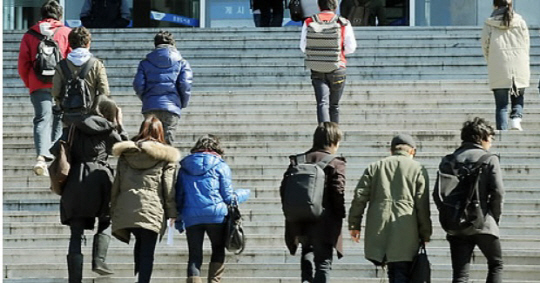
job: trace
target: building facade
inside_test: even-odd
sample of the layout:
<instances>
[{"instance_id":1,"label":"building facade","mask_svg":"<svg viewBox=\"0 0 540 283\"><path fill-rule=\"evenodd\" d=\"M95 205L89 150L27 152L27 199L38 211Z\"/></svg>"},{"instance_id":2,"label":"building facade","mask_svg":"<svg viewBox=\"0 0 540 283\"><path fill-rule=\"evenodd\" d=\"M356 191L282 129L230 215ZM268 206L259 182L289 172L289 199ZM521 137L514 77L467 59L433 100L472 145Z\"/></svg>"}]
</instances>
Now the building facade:
<instances>
[{"instance_id":1,"label":"building facade","mask_svg":"<svg viewBox=\"0 0 540 283\"><path fill-rule=\"evenodd\" d=\"M253 16L250 7L250 0L177 0L173 1L165 0L127 0L132 14L138 18L142 15L150 17L146 24L150 27L170 27L174 26L195 27L254 27ZM490 14L493 8L491 0L387 0L387 13L390 25L415 26L479 26ZM44 0L3 0L3 30L26 29L40 19L39 9ZM529 25L540 25L540 18L537 14L540 10L540 0L514 0L515 10L523 16ZM84 0L75 1L59 0L60 4L64 7L64 19L69 26L80 26L79 16ZM288 10L285 10L285 18L282 25L289 25L294 24L288 17ZM145 8L141 8L141 3Z\"/></svg>"}]
</instances>

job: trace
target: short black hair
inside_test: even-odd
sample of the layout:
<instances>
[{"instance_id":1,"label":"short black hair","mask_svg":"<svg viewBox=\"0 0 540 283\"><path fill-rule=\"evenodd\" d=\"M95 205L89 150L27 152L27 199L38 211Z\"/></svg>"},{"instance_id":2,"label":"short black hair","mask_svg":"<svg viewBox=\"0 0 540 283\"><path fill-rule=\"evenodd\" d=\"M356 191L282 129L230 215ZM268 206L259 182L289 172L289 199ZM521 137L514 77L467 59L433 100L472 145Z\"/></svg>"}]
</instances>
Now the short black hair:
<instances>
[{"instance_id":1,"label":"short black hair","mask_svg":"<svg viewBox=\"0 0 540 283\"><path fill-rule=\"evenodd\" d=\"M155 47L162 44L168 44L174 46L175 46L175 41L173 35L173 34L168 31L161 30L155 35L154 39L154 43Z\"/></svg>"},{"instance_id":2,"label":"short black hair","mask_svg":"<svg viewBox=\"0 0 540 283\"><path fill-rule=\"evenodd\" d=\"M470 142L478 144L481 144L482 141L488 141L490 136L495 136L495 131L492 125L482 118L476 116L474 119L466 121L463 125L461 132L461 138L463 142Z\"/></svg>"},{"instance_id":3,"label":"short black hair","mask_svg":"<svg viewBox=\"0 0 540 283\"><path fill-rule=\"evenodd\" d=\"M68 36L68 38L69 44L72 49L75 49L81 47L85 47L90 43L91 39L91 35L89 31L89 30L84 27L80 26L82 27L77 27L72 29Z\"/></svg>"},{"instance_id":4,"label":"short black hair","mask_svg":"<svg viewBox=\"0 0 540 283\"><path fill-rule=\"evenodd\" d=\"M320 10L322 11L325 10L329 10L333 11L337 10L338 4L337 0L318 0L317 2Z\"/></svg>"},{"instance_id":5,"label":"short black hair","mask_svg":"<svg viewBox=\"0 0 540 283\"><path fill-rule=\"evenodd\" d=\"M339 127L337 123L333 122L324 122L319 124L314 133L313 138L313 149L323 149L331 146L336 145L341 141L343 134Z\"/></svg>"},{"instance_id":6,"label":"short black hair","mask_svg":"<svg viewBox=\"0 0 540 283\"><path fill-rule=\"evenodd\" d=\"M42 19L53 18L51 19L59 20L62 18L63 14L63 9L61 5L55 0L48 0L42 5L41 10L41 15Z\"/></svg>"}]
</instances>

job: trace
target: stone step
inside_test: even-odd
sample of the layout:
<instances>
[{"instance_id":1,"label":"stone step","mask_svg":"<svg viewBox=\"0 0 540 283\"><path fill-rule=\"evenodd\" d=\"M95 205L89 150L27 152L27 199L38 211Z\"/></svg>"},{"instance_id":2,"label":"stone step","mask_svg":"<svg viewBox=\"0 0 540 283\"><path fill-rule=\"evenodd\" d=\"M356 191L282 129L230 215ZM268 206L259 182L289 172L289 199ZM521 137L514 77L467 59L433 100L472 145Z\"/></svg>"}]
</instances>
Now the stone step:
<instances>
[{"instance_id":1,"label":"stone step","mask_svg":"<svg viewBox=\"0 0 540 283\"><path fill-rule=\"evenodd\" d=\"M284 263L282 264L268 264L249 263L245 264L227 263L223 282L234 282L226 280L227 278L236 277L246 277L257 278L255 282L259 282L258 277L288 277L299 278L300 270L299 264ZM29 266L21 265L7 265L5 269L5 278L19 277L32 278L65 278L67 275L67 269L64 262L57 264L53 263ZM361 264L355 264L341 263L337 260L332 267L331 278L337 282L358 282L359 279L370 278L381 281L376 275L376 270L373 265L369 263ZM166 277L172 277L177 282L185 278L186 263L176 263L172 264L162 263L155 263L152 278L153 283L155 278ZM505 271L502 278L507 278L520 279L524 283L528 280L537 280L540 276L540 271L536 270L534 265L505 265ZM114 277L104 278L100 278L98 282L125 282L123 281L117 281L115 277L128 277L133 281L133 263L125 263L123 264L111 264L115 272ZM432 264L432 278L449 278L451 275L451 267L447 264ZM470 271L471 277L476 279L485 278L486 268L484 265L472 265ZM84 277L95 277L87 266L84 270ZM202 266L202 273L207 275L207 264ZM342 276L357 281L341 281ZM172 281L162 281L165 282L174 282ZM163 282L158 280L155 282Z\"/></svg>"},{"instance_id":2,"label":"stone step","mask_svg":"<svg viewBox=\"0 0 540 283\"><path fill-rule=\"evenodd\" d=\"M239 174L233 167L233 187L238 188L246 188L255 189L261 187L265 188L272 187L276 189L279 188L282 179L282 175L285 170L283 166L281 174L271 175L263 175L259 174L249 175L245 175ZM40 187L46 189L50 187L50 181L48 177L36 176L31 171L33 164L29 163L27 171L21 170L17 176L4 174L3 182L3 186L8 188L27 187ZM531 184L540 184L540 176L532 174L526 177L519 173L508 172L503 174L505 186L518 188L525 187L531 187ZM360 173L366 168L362 168L362 171L357 171L357 174L351 173L347 179L347 186L352 189L357 183L361 175ZM434 178L435 171L428 171L432 173L430 178ZM433 180L429 183L433 185Z\"/></svg>"},{"instance_id":3,"label":"stone step","mask_svg":"<svg viewBox=\"0 0 540 283\"><path fill-rule=\"evenodd\" d=\"M251 283L255 282L260 283L297 283L300 279L300 275L288 277L281 276L273 277L235 277L226 275L222 280L223 283ZM68 283L66 278L56 277L58 278L17 278L13 279L9 278L2 280L6 283ZM132 283L135 279L132 277L85 277L81 283ZM354 277L337 277L331 275L331 279L343 283L356 283L360 282L367 283L380 283L382 271L379 273L379 277L373 276L369 278L356 276ZM160 277L152 276L152 282L159 283L176 283L185 281L186 277ZM479 272L475 272L469 280L470 283L481 283L485 282L485 273ZM525 280L521 279L517 280L509 279L505 279L504 283L540 283L538 280ZM436 283L447 283L451 275L445 275L440 278L433 278L432 276L431 282ZM90 274L90 276L97 276L94 274ZM451 270L446 273L450 274ZM472 268L475 268L474 264Z\"/></svg>"},{"instance_id":4,"label":"stone step","mask_svg":"<svg viewBox=\"0 0 540 283\"><path fill-rule=\"evenodd\" d=\"M259 165L280 166L288 166L289 162L288 156L297 152L277 152L270 154L266 154L257 152L253 153L249 153L241 152L225 157L226 162L231 166ZM381 147L377 152L371 151L372 152L361 151L355 148L350 148L345 144L339 153L347 158L348 166L357 164L366 165L381 159L387 157L389 148L388 146ZM540 165L540 152L503 152L497 151L497 148L493 148L491 152L499 155L499 159L502 167L508 166L525 165ZM8 151L3 156L4 170L16 169L20 169L21 164L21 160L29 160L33 161L35 158L35 152L23 155L19 154L13 154ZM437 165L446 153L436 152L429 152L426 148L419 149L415 159L425 166ZM187 155L190 148L185 148L180 151ZM116 159L111 159L110 162L113 166L116 164ZM532 150L539 150L540 146L536 146Z\"/></svg>"},{"instance_id":5,"label":"stone step","mask_svg":"<svg viewBox=\"0 0 540 283\"><path fill-rule=\"evenodd\" d=\"M38 199L45 200L53 199L55 200L60 198L51 192L47 186L38 187L26 187L22 189L19 187L10 187L9 184L3 183L3 192L2 197L4 201L14 201ZM531 179L530 187L518 186L514 183L510 187L505 175L505 183L507 186L505 189L505 199L535 199L540 192L540 186L534 186L534 179ZM280 198L279 191L276 186L260 186L251 188L251 199L260 198L272 198L276 199ZM348 186L346 194L346 197L350 197L352 190L358 181L359 175L355 178L348 178L347 183L352 185L352 187ZM435 181L434 176L431 176L429 183L433 185Z\"/></svg>"},{"instance_id":6,"label":"stone step","mask_svg":"<svg viewBox=\"0 0 540 283\"><path fill-rule=\"evenodd\" d=\"M309 141L295 143L275 141L275 142L254 141L252 142L227 142L225 150L228 156L235 156L238 154L256 154L259 156L288 156L294 154L305 152L311 145ZM345 156L353 155L358 153L374 155L382 153L387 154L390 146L390 141L358 141L349 140L341 145L339 153ZM514 155L529 154L533 156L539 145L535 142L527 142L501 141L495 140L490 151L494 153L499 154L504 158L510 158ZM424 141L426 142L417 142L418 157L434 155L439 157L445 154L453 152L459 145L460 141L438 142ZM20 157L25 160L30 157L34 157L35 151L33 141L13 143L3 142L4 160L8 160L12 157ZM182 153L186 154L193 146L196 140L190 140L181 134L177 135L179 141L174 143L174 147L178 148Z\"/></svg>"},{"instance_id":7,"label":"stone step","mask_svg":"<svg viewBox=\"0 0 540 283\"><path fill-rule=\"evenodd\" d=\"M49 235L51 236L63 234L69 235L69 227L59 223L59 216L58 214L55 222L3 222L3 236L30 235ZM243 224L244 230L246 234L263 236L266 235L284 235L284 218L277 221L250 221L246 218ZM537 236L537 232L540 228L540 225L515 225L507 223L505 218L500 228L502 238L518 236ZM433 234L432 239L439 239L444 238L446 234L441 227L435 215L432 220L433 222ZM184 235L179 235L175 230L174 242L181 242L180 246L184 246L186 239ZM504 213L518 211L517 209L507 208L507 204L514 205L518 202L512 200L508 201L505 200ZM242 212L249 211L249 206L254 207L253 203L258 201L254 199L241 205ZM281 205L267 204L270 209L281 211ZM348 238L347 222L344 220L343 234ZM540 254L540 247L530 247L531 250L537 250L539 256ZM522 210L527 211L533 211L528 209L526 204ZM432 204L431 210L436 211L436 207ZM346 203L346 207L350 208L350 203ZM89 236L87 241L91 242L91 236ZM511 244L507 248L512 249ZM362 223L363 231L365 226ZM260 205L258 210L262 210ZM36 214L41 213L36 210Z\"/></svg>"}]
</instances>

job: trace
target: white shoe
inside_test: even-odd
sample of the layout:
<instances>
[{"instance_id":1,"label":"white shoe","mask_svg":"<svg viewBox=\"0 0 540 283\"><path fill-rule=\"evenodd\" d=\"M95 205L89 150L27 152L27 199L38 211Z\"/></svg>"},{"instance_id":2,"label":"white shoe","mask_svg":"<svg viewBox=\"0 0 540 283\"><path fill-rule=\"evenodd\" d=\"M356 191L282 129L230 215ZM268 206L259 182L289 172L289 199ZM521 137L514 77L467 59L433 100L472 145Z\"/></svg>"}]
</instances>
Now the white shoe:
<instances>
[{"instance_id":1,"label":"white shoe","mask_svg":"<svg viewBox=\"0 0 540 283\"><path fill-rule=\"evenodd\" d=\"M38 160L36 164L34 165L33 169L34 173L38 176L49 176L49 175L47 167L47 163L43 160Z\"/></svg>"},{"instance_id":2,"label":"white shoe","mask_svg":"<svg viewBox=\"0 0 540 283\"><path fill-rule=\"evenodd\" d=\"M510 130L514 130L523 131L523 130L521 126L521 118L514 118L510 120Z\"/></svg>"}]
</instances>

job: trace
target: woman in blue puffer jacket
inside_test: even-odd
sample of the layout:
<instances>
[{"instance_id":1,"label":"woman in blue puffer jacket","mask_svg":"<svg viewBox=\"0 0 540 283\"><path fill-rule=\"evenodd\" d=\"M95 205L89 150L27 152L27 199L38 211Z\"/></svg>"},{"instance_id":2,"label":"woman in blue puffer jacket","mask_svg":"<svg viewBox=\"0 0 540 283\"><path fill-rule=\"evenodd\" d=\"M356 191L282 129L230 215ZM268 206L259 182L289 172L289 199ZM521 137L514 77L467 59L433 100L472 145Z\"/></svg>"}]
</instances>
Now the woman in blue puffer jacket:
<instances>
[{"instance_id":1,"label":"woman in blue puffer jacket","mask_svg":"<svg viewBox=\"0 0 540 283\"><path fill-rule=\"evenodd\" d=\"M224 271L225 249L225 218L229 212L227 206L235 199L239 203L245 202L249 197L250 191L246 189L238 189L233 192L230 167L222 159L223 152L218 138L213 135L204 135L198 139L190 154L180 162L181 167L176 186L176 199L178 212L177 227L181 233L183 229L181 220L186 227L189 255L187 274L187 283L202 283L200 272L203 256L203 244L205 231L210 239L212 248L212 254L208 274L208 282L220 282Z\"/></svg>"}]
</instances>

